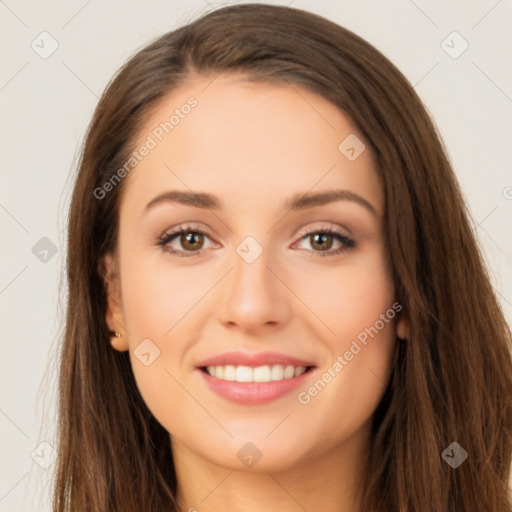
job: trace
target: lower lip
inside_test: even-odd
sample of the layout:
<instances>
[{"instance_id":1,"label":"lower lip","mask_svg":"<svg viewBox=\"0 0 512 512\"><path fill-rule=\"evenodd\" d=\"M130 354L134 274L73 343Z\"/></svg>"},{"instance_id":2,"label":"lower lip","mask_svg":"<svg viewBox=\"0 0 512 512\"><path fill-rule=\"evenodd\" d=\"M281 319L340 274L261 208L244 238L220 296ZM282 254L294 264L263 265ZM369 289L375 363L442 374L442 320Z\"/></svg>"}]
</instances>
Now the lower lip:
<instances>
[{"instance_id":1,"label":"lower lip","mask_svg":"<svg viewBox=\"0 0 512 512\"><path fill-rule=\"evenodd\" d=\"M248 405L264 404L277 399L289 393L304 384L314 370L312 369L297 377L275 381L260 383L251 382L247 383L243 383L215 378L202 370L196 369L200 374L212 391L224 398L236 403Z\"/></svg>"}]
</instances>

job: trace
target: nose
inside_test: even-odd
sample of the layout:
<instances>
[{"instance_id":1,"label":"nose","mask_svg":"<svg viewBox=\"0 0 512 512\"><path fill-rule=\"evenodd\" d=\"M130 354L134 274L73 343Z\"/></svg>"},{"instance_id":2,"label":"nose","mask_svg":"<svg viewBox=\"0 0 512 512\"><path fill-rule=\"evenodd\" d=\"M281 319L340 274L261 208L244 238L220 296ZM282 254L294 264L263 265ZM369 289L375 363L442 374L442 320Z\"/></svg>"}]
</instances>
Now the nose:
<instances>
[{"instance_id":1,"label":"nose","mask_svg":"<svg viewBox=\"0 0 512 512\"><path fill-rule=\"evenodd\" d=\"M263 250L262 254L250 264L236 253L234 259L234 267L225 279L225 283L221 291L222 298L217 309L217 318L225 326L232 329L235 325L248 334L257 334L271 328L275 329L285 324L289 319L290 315L289 292L281 280L286 281L273 266L278 266L269 259L267 251Z\"/></svg>"}]
</instances>

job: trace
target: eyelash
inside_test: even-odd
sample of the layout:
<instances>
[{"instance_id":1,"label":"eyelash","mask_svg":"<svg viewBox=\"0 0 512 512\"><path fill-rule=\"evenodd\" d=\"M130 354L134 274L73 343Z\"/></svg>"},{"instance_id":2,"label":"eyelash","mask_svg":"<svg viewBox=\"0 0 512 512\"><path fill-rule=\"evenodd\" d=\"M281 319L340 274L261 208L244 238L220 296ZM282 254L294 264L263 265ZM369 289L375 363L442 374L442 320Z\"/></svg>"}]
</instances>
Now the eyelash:
<instances>
[{"instance_id":1,"label":"eyelash","mask_svg":"<svg viewBox=\"0 0 512 512\"><path fill-rule=\"evenodd\" d=\"M197 226L185 225L181 225L175 230L169 233L165 233L156 239L156 245L160 247L162 251L178 257L193 257L202 254L205 249L201 249L197 251L178 251L165 247L179 235L190 233L203 235L209 238L207 233ZM317 256L323 257L330 256L335 256L353 248L357 245L355 241L340 231L332 228L321 228L323 227L310 230L302 234L300 241L314 234L320 234L332 236L344 245L333 251L318 251L310 250Z\"/></svg>"}]
</instances>

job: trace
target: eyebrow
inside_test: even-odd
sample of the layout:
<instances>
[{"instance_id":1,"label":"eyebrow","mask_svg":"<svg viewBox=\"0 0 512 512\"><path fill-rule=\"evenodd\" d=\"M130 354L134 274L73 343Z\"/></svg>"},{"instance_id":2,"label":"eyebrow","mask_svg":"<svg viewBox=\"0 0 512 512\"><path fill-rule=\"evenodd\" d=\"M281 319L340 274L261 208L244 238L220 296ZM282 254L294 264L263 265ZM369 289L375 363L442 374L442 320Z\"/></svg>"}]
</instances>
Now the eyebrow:
<instances>
[{"instance_id":1,"label":"eyebrow","mask_svg":"<svg viewBox=\"0 0 512 512\"><path fill-rule=\"evenodd\" d=\"M296 194L285 202L284 209L288 210L297 211L328 204L336 201L343 200L353 201L364 207L373 215L378 216L378 212L374 206L361 196L351 191L338 189L315 193ZM223 206L221 201L215 196L209 193L171 190L163 193L157 196L148 203L145 208L145 213L158 204L169 202L173 202L197 208L203 209L220 210Z\"/></svg>"}]
</instances>

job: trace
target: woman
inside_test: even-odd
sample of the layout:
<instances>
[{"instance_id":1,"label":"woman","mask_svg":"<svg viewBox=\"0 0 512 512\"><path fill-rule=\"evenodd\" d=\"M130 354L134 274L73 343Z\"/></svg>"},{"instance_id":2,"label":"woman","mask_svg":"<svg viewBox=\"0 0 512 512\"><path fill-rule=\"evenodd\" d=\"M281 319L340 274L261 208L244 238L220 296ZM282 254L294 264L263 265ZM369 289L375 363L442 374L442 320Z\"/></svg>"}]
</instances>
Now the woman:
<instances>
[{"instance_id":1,"label":"woman","mask_svg":"<svg viewBox=\"0 0 512 512\"><path fill-rule=\"evenodd\" d=\"M152 42L126 63L103 94L87 134L71 203L67 265L69 293L60 382L60 444L54 504L55 511L283 510L362 511L511 511L508 481L512 456L512 369L510 332L497 303L472 232L462 195L433 124L408 81L381 53L353 33L316 15L292 8L247 4L219 9Z\"/></svg>"}]
</instances>

